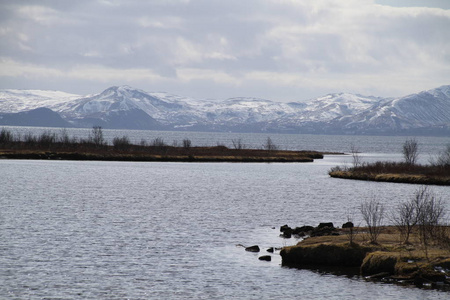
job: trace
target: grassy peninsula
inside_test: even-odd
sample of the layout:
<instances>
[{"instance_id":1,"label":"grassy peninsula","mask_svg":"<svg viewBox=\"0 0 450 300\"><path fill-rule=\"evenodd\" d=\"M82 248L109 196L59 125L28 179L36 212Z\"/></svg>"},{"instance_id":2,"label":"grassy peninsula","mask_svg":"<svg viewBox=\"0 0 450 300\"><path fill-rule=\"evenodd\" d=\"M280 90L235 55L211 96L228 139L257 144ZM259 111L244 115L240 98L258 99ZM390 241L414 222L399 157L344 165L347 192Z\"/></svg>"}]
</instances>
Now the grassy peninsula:
<instances>
[{"instance_id":1,"label":"grassy peninsula","mask_svg":"<svg viewBox=\"0 0 450 300\"><path fill-rule=\"evenodd\" d=\"M450 282L448 278L450 274L450 251L448 240L449 227L440 227L440 231L445 233L446 238L437 239L425 247L421 242L419 230L415 230L412 234L408 243L403 243L398 232L394 226L389 227L382 227L376 243L369 242L367 237L369 229L365 227L354 228L353 242L349 242L348 229L336 229L337 235L333 235L310 237L293 246L285 247L280 251L283 266L306 268L315 267L352 267L368 279L380 279L386 281L393 281L420 286L427 285L435 286L439 285L450 291Z\"/></svg>"},{"instance_id":2,"label":"grassy peninsula","mask_svg":"<svg viewBox=\"0 0 450 300\"><path fill-rule=\"evenodd\" d=\"M338 178L375 181L404 183L434 185L450 185L450 164L442 165L423 165L411 164L403 162L374 162L376 163L364 164L348 168L338 166L330 170L329 174L331 177Z\"/></svg>"},{"instance_id":3,"label":"grassy peninsula","mask_svg":"<svg viewBox=\"0 0 450 300\"><path fill-rule=\"evenodd\" d=\"M435 158L431 160L428 165L422 165L417 163L419 152L419 145L415 139L411 139L404 142L402 150L404 161L400 162L387 162L381 161L373 163L364 163L359 155L357 150L353 145L351 150L353 161L353 167L337 166L328 171L330 176L336 178L363 180L388 182L406 183L428 185L450 185L450 144L445 147L447 148Z\"/></svg>"},{"instance_id":4,"label":"grassy peninsula","mask_svg":"<svg viewBox=\"0 0 450 300\"><path fill-rule=\"evenodd\" d=\"M360 273L370 279L378 279L411 283L420 286L427 284L444 287L450 291L450 227L446 221L446 212L443 200L427 187L420 187L409 200L399 203L396 208L386 212L384 205L375 199L361 203L359 208L366 227L355 227L350 220L339 229L334 227L332 223L322 223L316 228L305 226L292 229L285 225L280 228L284 235L288 232L307 237L296 245L283 248L280 253L283 265L295 267L350 267L359 269ZM393 225L389 226L383 225L386 216Z\"/></svg>"},{"instance_id":5,"label":"grassy peninsula","mask_svg":"<svg viewBox=\"0 0 450 300\"><path fill-rule=\"evenodd\" d=\"M64 160L89 160L112 161L161 161L184 162L311 162L315 159L323 159L323 153L312 151L292 151L280 150L269 137L261 149L247 149L241 140L234 140L232 149L222 145L207 147L195 147L188 138L180 142L175 142L171 145L166 144L162 138L158 137L148 142L143 140L138 144L132 144L126 136L113 138L112 144L108 144L103 137L103 133L101 127L94 127L88 138L84 139L69 137L66 131L62 131L59 135L55 133L45 132L38 136L30 134L21 137L15 136L9 131L5 129L0 130L0 158L7 159L41 159Z\"/></svg>"}]
</instances>

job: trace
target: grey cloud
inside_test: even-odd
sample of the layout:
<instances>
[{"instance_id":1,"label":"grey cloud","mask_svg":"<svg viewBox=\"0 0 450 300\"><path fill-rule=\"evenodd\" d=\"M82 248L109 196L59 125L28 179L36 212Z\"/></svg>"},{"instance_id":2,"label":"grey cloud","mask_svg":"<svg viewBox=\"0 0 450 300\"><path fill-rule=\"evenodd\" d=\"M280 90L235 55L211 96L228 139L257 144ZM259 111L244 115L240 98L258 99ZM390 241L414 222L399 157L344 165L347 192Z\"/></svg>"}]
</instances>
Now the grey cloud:
<instances>
[{"instance_id":1,"label":"grey cloud","mask_svg":"<svg viewBox=\"0 0 450 300\"><path fill-rule=\"evenodd\" d=\"M61 71L67 78L57 78L61 86L67 86L70 81L77 81L79 85L104 86L110 83L121 84L120 80L92 79L88 81L73 78L73 71L80 67L105 68L105 72L131 72L137 68L148 76L124 84L140 84L140 88L160 86L172 91L180 90L198 94L199 87L204 84L203 93L248 94L255 91L270 98L276 98L283 87L283 98L296 99L299 92L309 92L312 80L318 95L339 86L358 93L358 85L362 85L361 90L376 90L378 83L392 74L411 76L411 67L424 77L425 67L429 67L436 85L444 84L444 69L449 66L450 15L448 11L432 9L415 10L373 6L370 0L335 2L331 5L324 5L316 1L220 1L216 0L130 1L1 1L0 6L0 58L14 61L25 70L29 64ZM190 69L206 74L217 72L217 79L207 75L181 79L180 71ZM16 79L4 78L3 84L14 82L25 85L25 78L18 75ZM225 73L234 80L219 82ZM408 84L399 81L401 91L407 89ZM354 82L352 75L368 79ZM34 81L46 82L42 77ZM388 91L379 89L380 95ZM149 74L156 74L151 81ZM418 78L411 78L411 82L416 82ZM251 79L252 74L259 75Z\"/></svg>"}]
</instances>

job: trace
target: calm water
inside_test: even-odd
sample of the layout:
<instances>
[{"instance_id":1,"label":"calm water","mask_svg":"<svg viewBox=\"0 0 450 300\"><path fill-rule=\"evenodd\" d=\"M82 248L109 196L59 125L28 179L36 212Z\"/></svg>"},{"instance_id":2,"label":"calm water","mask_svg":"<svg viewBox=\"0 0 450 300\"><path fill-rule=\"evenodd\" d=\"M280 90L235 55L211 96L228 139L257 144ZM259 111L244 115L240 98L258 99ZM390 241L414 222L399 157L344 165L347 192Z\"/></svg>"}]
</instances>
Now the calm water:
<instances>
[{"instance_id":1,"label":"calm water","mask_svg":"<svg viewBox=\"0 0 450 300\"><path fill-rule=\"evenodd\" d=\"M413 185L352 181L328 178L327 172L330 167L350 161L349 157L327 155L324 160L303 164L163 163L94 162L0 160L0 299L275 299L448 299L449 293L377 283L369 283L358 277L337 276L314 271L280 267L280 256L275 252L272 262L260 262L257 254L246 252L236 244L250 245L257 244L262 248L277 247L296 243L294 239L279 238L279 226L286 224L293 226L314 225L327 220L339 225L345 222L348 215L353 213L356 223L361 221L355 209L362 200L377 198L390 208L412 195L418 187ZM368 160L382 158L397 160L399 153L384 154L371 147L363 157ZM331 151L340 151L338 142L335 149L325 139L329 136L300 136L315 145L328 145ZM450 207L450 187L432 187L435 193L446 200ZM430 138L436 149L441 149L447 140ZM404 138L380 138L387 147ZM272 139L279 142L287 137L271 135ZM215 134L208 144L214 144L219 136ZM370 141L367 137L354 137L358 139ZM268 136L260 136L262 142Z\"/></svg>"}]
</instances>

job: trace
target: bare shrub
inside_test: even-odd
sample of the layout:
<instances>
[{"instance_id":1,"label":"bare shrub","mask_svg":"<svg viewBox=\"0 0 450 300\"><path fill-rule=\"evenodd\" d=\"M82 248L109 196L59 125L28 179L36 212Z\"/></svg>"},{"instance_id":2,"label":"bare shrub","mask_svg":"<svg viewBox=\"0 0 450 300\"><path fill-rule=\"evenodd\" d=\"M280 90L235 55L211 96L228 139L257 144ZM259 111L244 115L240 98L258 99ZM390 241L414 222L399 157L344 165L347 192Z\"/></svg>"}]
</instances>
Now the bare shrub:
<instances>
[{"instance_id":1,"label":"bare shrub","mask_svg":"<svg viewBox=\"0 0 450 300\"><path fill-rule=\"evenodd\" d=\"M354 226L353 219L354 221L354 209L347 211L347 223L343 224L342 229L345 233L351 245L354 244L354 239L355 235Z\"/></svg>"},{"instance_id":2,"label":"bare shrub","mask_svg":"<svg viewBox=\"0 0 450 300\"><path fill-rule=\"evenodd\" d=\"M421 242L426 252L427 247L430 243L435 237L435 229L439 226L443 219L445 214L444 207L442 200L437 198L435 194L426 187L422 187L417 190L412 201L415 206L417 217L417 225L419 230L419 234Z\"/></svg>"},{"instance_id":3,"label":"bare shrub","mask_svg":"<svg viewBox=\"0 0 450 300\"><path fill-rule=\"evenodd\" d=\"M438 156L430 161L430 164L437 167L449 167L450 165L450 144L447 144L445 149L442 153L441 151Z\"/></svg>"},{"instance_id":4,"label":"bare shrub","mask_svg":"<svg viewBox=\"0 0 450 300\"><path fill-rule=\"evenodd\" d=\"M93 143L96 147L98 147L106 145L105 139L104 138L102 128L101 126L94 126L88 138L89 142Z\"/></svg>"},{"instance_id":5,"label":"bare shrub","mask_svg":"<svg viewBox=\"0 0 450 300\"><path fill-rule=\"evenodd\" d=\"M183 142L183 148L187 149L191 148L192 144L191 140L189 139L183 139L182 144Z\"/></svg>"},{"instance_id":6,"label":"bare shrub","mask_svg":"<svg viewBox=\"0 0 450 300\"><path fill-rule=\"evenodd\" d=\"M45 131L37 138L37 142L39 146L44 147L48 147L56 142L57 140L56 134L49 131Z\"/></svg>"},{"instance_id":7,"label":"bare shrub","mask_svg":"<svg viewBox=\"0 0 450 300\"><path fill-rule=\"evenodd\" d=\"M367 226L368 230L369 237L370 243L376 244L378 236L381 232L381 227L384 216L384 206L379 202L374 199L364 202L360 206L360 211Z\"/></svg>"},{"instance_id":8,"label":"bare shrub","mask_svg":"<svg viewBox=\"0 0 450 300\"><path fill-rule=\"evenodd\" d=\"M62 128L64 129L61 129L59 139L58 139L61 144L65 145L70 144L71 141L66 128Z\"/></svg>"},{"instance_id":9,"label":"bare shrub","mask_svg":"<svg viewBox=\"0 0 450 300\"><path fill-rule=\"evenodd\" d=\"M124 137L115 137L112 142L113 142L113 146L115 150L127 150L129 149L131 144L129 138L126 136L122 136Z\"/></svg>"},{"instance_id":10,"label":"bare shrub","mask_svg":"<svg viewBox=\"0 0 450 300\"><path fill-rule=\"evenodd\" d=\"M154 139L150 142L150 146L157 147L165 147L166 145L163 139L164 138L158 137Z\"/></svg>"},{"instance_id":11,"label":"bare shrub","mask_svg":"<svg viewBox=\"0 0 450 300\"><path fill-rule=\"evenodd\" d=\"M358 167L362 165L362 158L361 158L359 149L353 144L351 144L351 148L350 150L352 155L352 159L353 167Z\"/></svg>"},{"instance_id":12,"label":"bare shrub","mask_svg":"<svg viewBox=\"0 0 450 300\"><path fill-rule=\"evenodd\" d=\"M274 151L278 150L278 146L275 144L274 143L270 137L268 137L265 144L263 146L265 150L270 151Z\"/></svg>"},{"instance_id":13,"label":"bare shrub","mask_svg":"<svg viewBox=\"0 0 450 300\"><path fill-rule=\"evenodd\" d=\"M416 225L418 221L417 212L415 203L411 200L406 202L400 203L395 210L391 213L390 218L394 225L399 230L401 238L404 244L409 244L409 238L411 234L413 229Z\"/></svg>"},{"instance_id":14,"label":"bare shrub","mask_svg":"<svg viewBox=\"0 0 450 300\"><path fill-rule=\"evenodd\" d=\"M145 147L149 146L148 145L147 141L145 139L141 139L140 144L140 146Z\"/></svg>"},{"instance_id":15,"label":"bare shrub","mask_svg":"<svg viewBox=\"0 0 450 300\"><path fill-rule=\"evenodd\" d=\"M405 162L410 165L415 165L418 157L418 143L416 139L409 139L408 141L407 139L403 145L403 153Z\"/></svg>"},{"instance_id":16,"label":"bare shrub","mask_svg":"<svg viewBox=\"0 0 450 300\"><path fill-rule=\"evenodd\" d=\"M247 147L242 143L242 139L240 138L236 139L232 139L232 142L234 149L239 150L245 149Z\"/></svg>"},{"instance_id":17,"label":"bare shrub","mask_svg":"<svg viewBox=\"0 0 450 300\"><path fill-rule=\"evenodd\" d=\"M0 133L0 144L7 144L13 142L14 140L13 134L8 130L4 128L3 127Z\"/></svg>"},{"instance_id":18,"label":"bare shrub","mask_svg":"<svg viewBox=\"0 0 450 300\"><path fill-rule=\"evenodd\" d=\"M29 146L33 145L37 143L37 138L30 132L28 132L24 134L24 143L28 145Z\"/></svg>"}]
</instances>

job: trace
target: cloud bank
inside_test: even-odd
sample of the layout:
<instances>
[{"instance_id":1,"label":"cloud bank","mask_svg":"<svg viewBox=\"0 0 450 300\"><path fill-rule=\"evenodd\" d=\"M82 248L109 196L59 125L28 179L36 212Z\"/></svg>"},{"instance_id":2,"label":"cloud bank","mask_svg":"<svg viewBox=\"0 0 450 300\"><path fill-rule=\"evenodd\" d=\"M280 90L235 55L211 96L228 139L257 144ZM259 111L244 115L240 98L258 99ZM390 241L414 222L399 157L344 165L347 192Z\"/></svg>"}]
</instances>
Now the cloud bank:
<instances>
[{"instance_id":1,"label":"cloud bank","mask_svg":"<svg viewBox=\"0 0 450 300\"><path fill-rule=\"evenodd\" d=\"M140 1L136 0L60 1L42 1L1 1L0 6L0 88L53 89L82 94L96 92L112 85L126 84L149 91L164 91L202 98L224 98L236 96L251 96L277 100L304 100L328 93L341 91L382 96L400 96L450 83L450 10L437 7L396 7L384 5L388 1L360 0L333 1L327 0L252 0L241 1L195 0Z\"/></svg>"}]
</instances>

